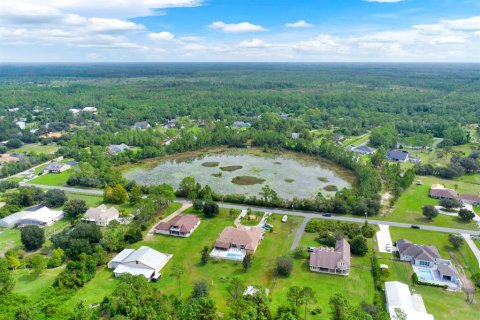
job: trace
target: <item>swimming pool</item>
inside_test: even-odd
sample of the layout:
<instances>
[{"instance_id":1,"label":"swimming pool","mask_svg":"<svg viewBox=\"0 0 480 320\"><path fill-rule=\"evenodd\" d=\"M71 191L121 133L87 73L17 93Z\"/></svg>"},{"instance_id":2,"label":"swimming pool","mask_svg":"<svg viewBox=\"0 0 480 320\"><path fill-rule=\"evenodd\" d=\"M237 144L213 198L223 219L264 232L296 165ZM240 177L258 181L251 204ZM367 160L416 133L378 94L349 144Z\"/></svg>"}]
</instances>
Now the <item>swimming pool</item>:
<instances>
[{"instance_id":1,"label":"swimming pool","mask_svg":"<svg viewBox=\"0 0 480 320\"><path fill-rule=\"evenodd\" d=\"M433 276L431 270L427 269L423 269L419 268L417 272L418 277L419 275L420 280L425 281L433 281Z\"/></svg>"},{"instance_id":2,"label":"swimming pool","mask_svg":"<svg viewBox=\"0 0 480 320\"><path fill-rule=\"evenodd\" d=\"M242 254L233 253L229 252L230 253L227 253L226 257L233 259L239 260L243 260L244 255Z\"/></svg>"}]
</instances>

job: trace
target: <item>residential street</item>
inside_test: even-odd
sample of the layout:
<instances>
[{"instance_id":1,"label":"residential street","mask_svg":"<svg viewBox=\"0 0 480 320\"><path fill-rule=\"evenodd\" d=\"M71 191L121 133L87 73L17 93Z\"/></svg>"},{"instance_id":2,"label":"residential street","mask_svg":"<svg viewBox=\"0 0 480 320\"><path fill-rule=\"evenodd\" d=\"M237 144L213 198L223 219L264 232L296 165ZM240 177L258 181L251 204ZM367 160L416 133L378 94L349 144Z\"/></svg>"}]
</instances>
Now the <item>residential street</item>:
<instances>
[{"instance_id":1,"label":"residential street","mask_svg":"<svg viewBox=\"0 0 480 320\"><path fill-rule=\"evenodd\" d=\"M284 214L302 217L310 219L315 218L340 221L362 223L366 222L364 218L346 217L345 216L333 215L330 217L326 217L319 213L315 213L303 211L297 211L285 209L272 208L257 206L233 204L229 203L218 203L219 206L223 208L234 208L244 210L248 208L257 211L264 211L276 214ZM67 187L60 187L25 183L24 185L34 186L46 189L59 189L67 192L99 195L103 195L103 191L96 189L87 189ZM474 235L480 236L480 231L476 230L468 230L451 228L434 226L420 225L421 230L437 231L438 232ZM381 224L393 227L410 228L412 224L380 220L368 219L368 223L377 225ZM177 199L176 201L178 202L191 204L191 201L184 199Z\"/></svg>"}]
</instances>

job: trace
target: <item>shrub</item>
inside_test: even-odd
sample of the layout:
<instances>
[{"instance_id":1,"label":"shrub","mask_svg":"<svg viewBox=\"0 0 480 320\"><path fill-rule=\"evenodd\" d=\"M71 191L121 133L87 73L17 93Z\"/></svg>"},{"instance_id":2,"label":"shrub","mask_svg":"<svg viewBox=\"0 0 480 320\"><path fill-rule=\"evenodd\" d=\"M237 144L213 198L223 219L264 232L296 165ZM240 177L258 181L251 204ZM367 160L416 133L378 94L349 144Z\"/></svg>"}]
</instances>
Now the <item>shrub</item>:
<instances>
[{"instance_id":1,"label":"shrub","mask_svg":"<svg viewBox=\"0 0 480 320\"><path fill-rule=\"evenodd\" d=\"M208 203L205 203L203 207L203 212L205 216L205 217L210 218L215 216L218 215L219 211L219 208L217 204L212 202Z\"/></svg>"},{"instance_id":2,"label":"shrub","mask_svg":"<svg viewBox=\"0 0 480 320\"><path fill-rule=\"evenodd\" d=\"M459 218L466 222L468 222L472 220L475 216L475 213L467 209L461 208L458 213Z\"/></svg>"},{"instance_id":3,"label":"shrub","mask_svg":"<svg viewBox=\"0 0 480 320\"><path fill-rule=\"evenodd\" d=\"M368 246L366 238L362 237L364 236L358 235L360 236L357 236L352 240L350 244L351 248L351 252L356 255L363 256L368 252Z\"/></svg>"},{"instance_id":4,"label":"shrub","mask_svg":"<svg viewBox=\"0 0 480 320\"><path fill-rule=\"evenodd\" d=\"M197 211L199 211L203 209L204 205L203 201L198 199L195 199L193 202L193 209Z\"/></svg>"},{"instance_id":5,"label":"shrub","mask_svg":"<svg viewBox=\"0 0 480 320\"><path fill-rule=\"evenodd\" d=\"M67 198L64 191L57 189L51 189L46 192L44 196L44 202L47 207L52 208L56 208L62 206L67 200Z\"/></svg>"},{"instance_id":6,"label":"shrub","mask_svg":"<svg viewBox=\"0 0 480 320\"><path fill-rule=\"evenodd\" d=\"M293 253L293 257L296 259L305 259L307 256L306 248L301 246L300 246L296 248Z\"/></svg>"},{"instance_id":7,"label":"shrub","mask_svg":"<svg viewBox=\"0 0 480 320\"><path fill-rule=\"evenodd\" d=\"M293 269L293 263L292 259L287 256L282 256L277 258L276 263L275 269L276 273L280 276L286 277L290 276L291 273Z\"/></svg>"}]
</instances>

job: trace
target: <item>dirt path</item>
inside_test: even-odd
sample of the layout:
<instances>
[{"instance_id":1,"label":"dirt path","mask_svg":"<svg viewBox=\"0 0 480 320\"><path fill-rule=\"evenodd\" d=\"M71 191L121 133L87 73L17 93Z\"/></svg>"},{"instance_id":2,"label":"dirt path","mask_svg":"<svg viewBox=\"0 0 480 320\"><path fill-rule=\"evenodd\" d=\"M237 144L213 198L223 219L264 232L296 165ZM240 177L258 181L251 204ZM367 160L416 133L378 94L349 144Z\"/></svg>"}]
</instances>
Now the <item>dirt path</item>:
<instances>
[{"instance_id":1,"label":"dirt path","mask_svg":"<svg viewBox=\"0 0 480 320\"><path fill-rule=\"evenodd\" d=\"M477 302L475 295L475 285L470 281L466 275L462 265L459 262L456 256L451 252L450 251L450 256L454 262L455 266L459 272L460 279L463 285L463 289L466 295L466 299L467 303L474 304L478 303Z\"/></svg>"},{"instance_id":2,"label":"dirt path","mask_svg":"<svg viewBox=\"0 0 480 320\"><path fill-rule=\"evenodd\" d=\"M161 222L166 222L172 219L178 215L192 206L192 204L188 203L183 203L181 207L177 210L163 219L161 220L152 227L147 234L145 238L145 240L151 240L151 238L153 238L156 225Z\"/></svg>"}]
</instances>

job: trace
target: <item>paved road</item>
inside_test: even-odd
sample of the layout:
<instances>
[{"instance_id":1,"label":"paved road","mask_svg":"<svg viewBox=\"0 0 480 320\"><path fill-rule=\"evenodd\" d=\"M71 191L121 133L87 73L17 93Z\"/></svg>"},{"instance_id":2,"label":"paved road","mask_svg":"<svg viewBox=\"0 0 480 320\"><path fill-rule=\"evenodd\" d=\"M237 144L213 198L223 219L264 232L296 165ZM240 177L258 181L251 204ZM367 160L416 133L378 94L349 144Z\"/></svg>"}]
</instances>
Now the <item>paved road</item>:
<instances>
[{"instance_id":1,"label":"paved road","mask_svg":"<svg viewBox=\"0 0 480 320\"><path fill-rule=\"evenodd\" d=\"M12 178L26 177L27 176L29 171L33 169L34 170L41 166L46 165L52 162L57 162L63 160L63 157L59 157L37 165L26 170L15 174L7 177L1 178L0 181L5 180Z\"/></svg>"},{"instance_id":2,"label":"paved road","mask_svg":"<svg viewBox=\"0 0 480 320\"><path fill-rule=\"evenodd\" d=\"M322 214L304 211L297 211L286 209L279 209L257 206L232 204L228 203L218 203L219 206L223 208L232 208L244 210L248 208L259 211L265 211L277 214L284 214L302 217L311 219L316 218L349 222L364 223L366 219L362 218L348 217L336 215L329 217L322 216ZM46 189L58 189L73 193L77 193L97 195L103 195L103 191L101 190L66 187L60 187L25 183L25 185L35 186ZM468 230L451 228L434 226L420 225L421 230L426 230L447 233L453 233L475 235L480 236L480 231L476 230ZM368 223L377 225L381 224L393 227L410 228L412 224L380 220L376 220L368 219ZM187 203L191 203L191 201L183 199L177 199L176 202Z\"/></svg>"},{"instance_id":3,"label":"paved road","mask_svg":"<svg viewBox=\"0 0 480 320\"><path fill-rule=\"evenodd\" d=\"M20 183L20 185L31 186L40 187L38 188L47 189L57 189L62 190L66 192L75 193L87 194L98 195L103 195L103 191L102 190L94 189L87 189L68 187L63 187L55 186L43 185L30 183L26 182L28 183Z\"/></svg>"}]
</instances>

